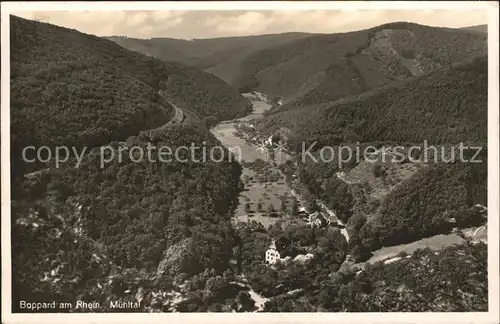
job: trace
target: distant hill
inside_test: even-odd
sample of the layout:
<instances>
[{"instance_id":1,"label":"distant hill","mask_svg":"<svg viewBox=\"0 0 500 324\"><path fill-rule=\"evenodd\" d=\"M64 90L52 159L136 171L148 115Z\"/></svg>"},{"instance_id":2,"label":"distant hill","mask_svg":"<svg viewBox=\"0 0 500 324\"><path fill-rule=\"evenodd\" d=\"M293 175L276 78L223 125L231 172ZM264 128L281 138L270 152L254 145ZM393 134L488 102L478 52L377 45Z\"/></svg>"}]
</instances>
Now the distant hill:
<instances>
[{"instance_id":1,"label":"distant hill","mask_svg":"<svg viewBox=\"0 0 500 324\"><path fill-rule=\"evenodd\" d=\"M255 89L272 97L282 97L286 104L294 102L294 106L285 105L284 109L311 104L330 101L376 88L397 80L429 73L443 66L487 53L487 36L473 31L433 27L404 22L395 22L363 30L344 33L324 34L290 33L270 35L204 39L198 39L189 41L167 38L137 39L113 36L108 38L129 49L167 61L176 61L201 68L218 76L243 92Z\"/></svg>"},{"instance_id":2,"label":"distant hill","mask_svg":"<svg viewBox=\"0 0 500 324\"><path fill-rule=\"evenodd\" d=\"M108 40L69 29L11 16L11 128L14 153L28 143L35 145L63 145L80 147L101 145L113 140L123 140L142 131L160 126L168 121L174 114L169 101L200 119L210 118L216 121L245 115L250 106L248 101L223 81L215 76L192 67L173 62L167 63L126 49ZM161 89L163 96L158 95Z\"/></svg>"},{"instance_id":3,"label":"distant hill","mask_svg":"<svg viewBox=\"0 0 500 324\"><path fill-rule=\"evenodd\" d=\"M486 24L482 25L478 25L465 27L459 28L462 30L472 32L484 33L487 34L488 30L488 25Z\"/></svg>"},{"instance_id":4,"label":"distant hill","mask_svg":"<svg viewBox=\"0 0 500 324\"><path fill-rule=\"evenodd\" d=\"M235 77L239 75L239 66L241 61L251 54L269 47L289 43L315 34L301 33L284 33L282 34L277 34L237 37L186 40L167 38L138 39L118 36L111 36L107 38L128 49L136 51L149 56L152 56L164 61L174 61L198 67L214 74L230 83L234 81Z\"/></svg>"},{"instance_id":5,"label":"distant hill","mask_svg":"<svg viewBox=\"0 0 500 324\"><path fill-rule=\"evenodd\" d=\"M441 67L479 55L487 54L487 37L476 33L459 31L455 29L431 27L412 23L398 22L383 25L365 30L345 33L313 36L290 43L265 49L250 56L242 62L240 69L244 72L234 85L240 88L251 87L269 95L283 97L285 102L293 104L284 108L327 102L380 87L393 81L427 74Z\"/></svg>"}]
</instances>

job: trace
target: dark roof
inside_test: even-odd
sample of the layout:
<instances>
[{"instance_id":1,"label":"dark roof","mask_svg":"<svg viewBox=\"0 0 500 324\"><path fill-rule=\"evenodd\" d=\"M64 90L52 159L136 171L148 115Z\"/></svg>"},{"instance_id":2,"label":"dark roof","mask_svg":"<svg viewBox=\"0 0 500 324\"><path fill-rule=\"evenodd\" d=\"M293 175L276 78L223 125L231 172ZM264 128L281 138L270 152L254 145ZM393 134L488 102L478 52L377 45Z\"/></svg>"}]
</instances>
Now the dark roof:
<instances>
[{"instance_id":1,"label":"dark roof","mask_svg":"<svg viewBox=\"0 0 500 324\"><path fill-rule=\"evenodd\" d=\"M280 257L283 258L288 256L293 258L294 257L297 255L297 249L294 244L290 244L289 246L284 249L280 250L282 251L277 251L280 253Z\"/></svg>"}]
</instances>

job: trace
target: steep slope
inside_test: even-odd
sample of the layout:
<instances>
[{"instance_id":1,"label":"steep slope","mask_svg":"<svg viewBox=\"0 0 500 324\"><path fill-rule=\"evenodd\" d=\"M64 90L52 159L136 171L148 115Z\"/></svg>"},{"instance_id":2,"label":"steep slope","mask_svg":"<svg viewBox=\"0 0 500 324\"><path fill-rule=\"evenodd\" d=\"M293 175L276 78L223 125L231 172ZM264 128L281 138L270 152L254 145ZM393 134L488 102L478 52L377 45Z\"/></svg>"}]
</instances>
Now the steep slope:
<instances>
[{"instance_id":1,"label":"steep slope","mask_svg":"<svg viewBox=\"0 0 500 324\"><path fill-rule=\"evenodd\" d=\"M169 101L193 114L199 119L210 118L212 122L244 115L250 108L249 102L216 76L179 63L167 63L127 50L108 40L48 24L31 21L11 16L11 81L12 93L11 97L12 145L14 154L27 144L52 146L57 144L78 147L102 145L112 140L123 140L144 130L157 127L166 123L174 114Z\"/></svg>"},{"instance_id":2,"label":"steep slope","mask_svg":"<svg viewBox=\"0 0 500 324\"><path fill-rule=\"evenodd\" d=\"M393 81L426 74L446 65L487 53L486 36L453 29L429 27L411 23L400 22L387 24L365 30L336 34L313 36L287 44L266 49L250 56L242 62L241 69L243 73L235 83L239 87L254 87L259 91L275 96L284 97L286 103L293 103L283 109L336 100L343 97L364 92L384 85Z\"/></svg>"},{"instance_id":3,"label":"steep slope","mask_svg":"<svg viewBox=\"0 0 500 324\"><path fill-rule=\"evenodd\" d=\"M305 108L279 112L268 117L257 127L267 133L282 127L288 127L294 135L289 143L290 147L299 153L304 153L310 148L317 161L304 154L305 163L300 166L299 178L309 191L326 203L348 227L351 249L350 253L353 257L363 259L369 252L382 246L401 244L439 233L445 233L453 227L476 226L484 221L473 207L477 204L486 204L487 156L487 57L480 57L439 70L430 74L392 83L384 87L329 103L309 106ZM389 153L383 162L365 161L364 148L369 145L392 147L420 147L414 162L408 159L392 162ZM477 151L464 152L464 161L460 160L460 152L455 148L455 163L443 163L449 160L451 145L455 146L460 143L483 147L475 163L467 163ZM343 155L344 163L339 163L338 149L332 158L320 150L325 146L344 145L351 142L352 148L350 158ZM433 157L425 158L424 147L437 144L437 156L444 158L436 163ZM441 153L442 147L447 148L448 155ZM355 155L358 148L361 156Z\"/></svg>"},{"instance_id":4,"label":"steep slope","mask_svg":"<svg viewBox=\"0 0 500 324\"><path fill-rule=\"evenodd\" d=\"M136 39L133 38L113 36L107 38L126 48L149 56L153 56L164 61L174 61L198 67L217 76L230 83L231 83L240 72L239 67L241 61L251 54L263 49L273 46L289 43L312 35L307 33L285 33L278 34L238 37L184 40L168 38Z\"/></svg>"},{"instance_id":5,"label":"steep slope","mask_svg":"<svg viewBox=\"0 0 500 324\"><path fill-rule=\"evenodd\" d=\"M279 112L269 116L261 125L262 129L269 132L280 127L288 127L293 131L297 144L304 140L308 143L317 142L317 149L324 145L333 145L349 142L423 143L424 139L431 143L486 143L487 129L487 57L480 57L467 62L442 69L428 75L395 82L379 89L372 90L357 96L352 96L333 102L311 105L305 108Z\"/></svg>"},{"instance_id":6,"label":"steep slope","mask_svg":"<svg viewBox=\"0 0 500 324\"><path fill-rule=\"evenodd\" d=\"M12 53L11 108L13 152L19 154L24 145L47 146L52 149L58 146L74 146L80 154L84 148L81 164L76 168L73 155L68 161L22 181L22 170L12 169L12 247L13 311L30 312L25 308L20 310L20 300L47 302L55 300L75 303L79 300L99 302L104 307L96 311L109 310L110 301L138 301L127 286L144 285L148 291L167 289L177 277L181 279L206 271L205 279L220 276L229 266L234 236L230 219L237 200L241 167L237 162L229 160L229 154L199 120L205 117L229 118L245 114L248 107L246 100L213 75L176 63L167 64L124 49L113 42L65 28L12 17ZM155 132L139 132L162 125L174 114L162 100L163 96L190 114L192 122L156 128ZM107 145L115 154L115 158L103 165L100 153L91 146ZM190 151L182 149L192 146L216 153L208 162L201 150ZM171 246L182 246L186 254L174 258L169 251ZM161 148L169 148L177 158L160 155ZM158 265L169 270L166 277L157 276ZM12 154L13 166L23 165L19 155ZM58 312L81 311L77 309L51 309ZM142 158L132 153L143 152ZM162 304L155 309L166 310Z\"/></svg>"}]
</instances>

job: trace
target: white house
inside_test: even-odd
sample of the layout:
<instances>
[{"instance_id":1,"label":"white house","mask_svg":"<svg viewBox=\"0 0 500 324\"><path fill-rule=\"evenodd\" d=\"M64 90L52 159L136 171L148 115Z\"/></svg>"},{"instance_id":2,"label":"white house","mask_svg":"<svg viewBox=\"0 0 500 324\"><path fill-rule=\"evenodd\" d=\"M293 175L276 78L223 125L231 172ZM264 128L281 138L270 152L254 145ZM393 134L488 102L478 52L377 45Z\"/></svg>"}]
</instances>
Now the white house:
<instances>
[{"instance_id":1,"label":"white house","mask_svg":"<svg viewBox=\"0 0 500 324\"><path fill-rule=\"evenodd\" d=\"M279 260L281 259L281 256L279 252L277 251L276 246L274 240L266 251L265 256L265 261L270 264L274 264Z\"/></svg>"}]
</instances>

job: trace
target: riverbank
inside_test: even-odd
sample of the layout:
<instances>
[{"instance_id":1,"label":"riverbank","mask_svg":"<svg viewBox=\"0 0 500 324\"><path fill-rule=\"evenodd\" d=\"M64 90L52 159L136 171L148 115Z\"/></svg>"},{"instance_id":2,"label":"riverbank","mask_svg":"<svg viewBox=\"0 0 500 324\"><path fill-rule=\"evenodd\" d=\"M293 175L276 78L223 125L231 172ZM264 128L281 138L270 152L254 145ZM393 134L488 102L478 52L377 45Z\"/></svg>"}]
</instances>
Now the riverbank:
<instances>
[{"instance_id":1,"label":"riverbank","mask_svg":"<svg viewBox=\"0 0 500 324\"><path fill-rule=\"evenodd\" d=\"M285 218L281 217L272 217L269 215L275 213L279 214L291 208L292 195L284 177L276 166L273 165L270 157L268 148L246 140L236 135L236 126L242 123L248 123L263 117L263 113L271 108L271 107L264 95L258 93L254 94L242 94L251 100L253 107L252 113L246 116L233 120L220 123L211 129L214 136L228 149L237 148L237 150L233 150L242 164L242 174L241 178L244 185L244 189L240 194L238 207L235 212L234 223L243 222L256 221L262 224L266 228L275 223ZM275 158L277 161L291 157L277 154ZM252 165L259 160L265 161L265 166Z\"/></svg>"}]
</instances>

